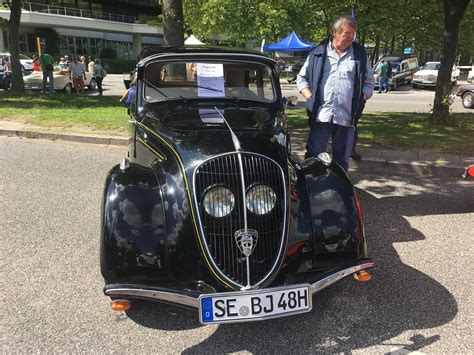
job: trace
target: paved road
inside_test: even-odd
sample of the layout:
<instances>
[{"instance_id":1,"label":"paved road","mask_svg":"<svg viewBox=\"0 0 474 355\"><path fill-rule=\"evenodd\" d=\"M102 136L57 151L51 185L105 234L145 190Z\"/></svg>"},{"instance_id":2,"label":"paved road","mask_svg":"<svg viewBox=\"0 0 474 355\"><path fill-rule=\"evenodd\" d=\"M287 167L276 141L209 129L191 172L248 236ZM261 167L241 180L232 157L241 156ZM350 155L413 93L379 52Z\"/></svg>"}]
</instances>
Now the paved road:
<instances>
[{"instance_id":1,"label":"paved road","mask_svg":"<svg viewBox=\"0 0 474 355\"><path fill-rule=\"evenodd\" d=\"M388 111L411 112L429 112L432 108L434 97L434 90L430 89L426 90L414 89L406 85L401 87L396 91L380 94L374 93L374 96L368 102L366 106L365 112L379 112ZM123 83L123 75L111 74L104 79L103 88L104 86L104 95L111 96L121 96L125 90ZM290 96L297 95L299 99L299 106L304 107L304 99L302 95L297 92L296 85L282 84L283 96ZM460 97L456 97L453 106L453 112L473 112L473 110L463 108ZM96 92L91 95L97 95Z\"/></svg>"},{"instance_id":2,"label":"paved road","mask_svg":"<svg viewBox=\"0 0 474 355\"><path fill-rule=\"evenodd\" d=\"M311 313L283 319L236 325L202 327L198 323L196 312L165 305L139 304L125 317L118 317L108 310L109 302L102 294L102 282L99 270L99 209L104 178L108 169L125 155L125 148L0 137L1 195L0 233L2 240L0 260L0 285L1 291L0 352L118 352L122 353L237 352L335 352L378 353L418 351L430 353L470 353L473 348L473 289L472 246L474 242L474 182L429 180L387 176L353 175L364 210L370 254L376 261L373 282L361 285L349 278L323 291L314 298L314 309Z\"/></svg>"},{"instance_id":3,"label":"paved road","mask_svg":"<svg viewBox=\"0 0 474 355\"><path fill-rule=\"evenodd\" d=\"M379 94L375 91L372 98L367 103L364 112L431 112L435 94L434 89L414 89L410 86L404 85L395 91ZM299 106L304 107L304 98L301 94L297 93L296 85L288 85L284 84L282 90L284 96L298 95ZM464 108L460 98L456 97L452 106L452 112L473 112L473 110Z\"/></svg>"}]
</instances>

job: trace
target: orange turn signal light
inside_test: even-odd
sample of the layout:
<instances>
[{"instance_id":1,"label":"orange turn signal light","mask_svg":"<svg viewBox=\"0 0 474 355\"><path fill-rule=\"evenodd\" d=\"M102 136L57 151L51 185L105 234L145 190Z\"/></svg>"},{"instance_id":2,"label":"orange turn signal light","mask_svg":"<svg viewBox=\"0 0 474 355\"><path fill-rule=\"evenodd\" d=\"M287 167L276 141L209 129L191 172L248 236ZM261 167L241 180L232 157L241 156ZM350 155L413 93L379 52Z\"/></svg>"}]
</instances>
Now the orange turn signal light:
<instances>
[{"instance_id":1,"label":"orange turn signal light","mask_svg":"<svg viewBox=\"0 0 474 355\"><path fill-rule=\"evenodd\" d=\"M357 281L362 282L366 282L370 281L372 277L371 274L364 270L363 270L356 272L354 275L354 277Z\"/></svg>"},{"instance_id":2,"label":"orange turn signal light","mask_svg":"<svg viewBox=\"0 0 474 355\"><path fill-rule=\"evenodd\" d=\"M112 310L117 311L125 311L131 308L131 305L130 301L122 299L118 299L120 300L114 300L111 302L111 306Z\"/></svg>"}]
</instances>

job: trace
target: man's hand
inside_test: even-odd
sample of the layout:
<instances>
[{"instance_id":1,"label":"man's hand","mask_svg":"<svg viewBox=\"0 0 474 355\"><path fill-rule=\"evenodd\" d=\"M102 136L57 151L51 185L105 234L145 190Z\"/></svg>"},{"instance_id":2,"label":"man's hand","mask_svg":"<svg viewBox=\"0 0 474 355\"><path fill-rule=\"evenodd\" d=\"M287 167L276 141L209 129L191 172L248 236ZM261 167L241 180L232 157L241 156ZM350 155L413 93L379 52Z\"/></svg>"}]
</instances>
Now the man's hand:
<instances>
[{"instance_id":1,"label":"man's hand","mask_svg":"<svg viewBox=\"0 0 474 355\"><path fill-rule=\"evenodd\" d=\"M312 94L311 90L307 87L303 89L302 88L301 93L305 98L307 101L312 95Z\"/></svg>"},{"instance_id":2,"label":"man's hand","mask_svg":"<svg viewBox=\"0 0 474 355\"><path fill-rule=\"evenodd\" d=\"M369 99L369 95L368 95L364 93L363 95L363 99L366 101Z\"/></svg>"}]
</instances>

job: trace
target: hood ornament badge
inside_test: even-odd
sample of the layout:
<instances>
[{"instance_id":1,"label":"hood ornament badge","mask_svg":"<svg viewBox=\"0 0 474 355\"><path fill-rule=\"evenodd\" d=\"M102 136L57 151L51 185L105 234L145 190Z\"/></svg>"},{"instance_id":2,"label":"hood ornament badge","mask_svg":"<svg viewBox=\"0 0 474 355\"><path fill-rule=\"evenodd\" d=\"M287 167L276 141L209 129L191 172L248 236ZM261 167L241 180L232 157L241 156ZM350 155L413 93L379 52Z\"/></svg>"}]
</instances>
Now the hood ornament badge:
<instances>
[{"instance_id":1,"label":"hood ornament badge","mask_svg":"<svg viewBox=\"0 0 474 355\"><path fill-rule=\"evenodd\" d=\"M255 248L257 243L258 237L258 232L253 229L240 229L235 232L234 235L237 245L242 253L247 257L251 255Z\"/></svg>"}]
</instances>

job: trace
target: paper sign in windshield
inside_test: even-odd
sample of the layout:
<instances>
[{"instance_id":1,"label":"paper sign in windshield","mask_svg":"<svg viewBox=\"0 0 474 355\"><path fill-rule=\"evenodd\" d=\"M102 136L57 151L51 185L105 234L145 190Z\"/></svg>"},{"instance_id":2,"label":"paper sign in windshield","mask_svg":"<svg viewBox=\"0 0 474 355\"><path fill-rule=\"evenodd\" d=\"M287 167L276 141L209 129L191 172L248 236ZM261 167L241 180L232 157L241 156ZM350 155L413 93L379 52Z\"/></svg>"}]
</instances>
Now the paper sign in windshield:
<instances>
[{"instance_id":1,"label":"paper sign in windshield","mask_svg":"<svg viewBox=\"0 0 474 355\"><path fill-rule=\"evenodd\" d=\"M198 96L203 97L225 97L224 84L224 77L223 64L201 63L197 63L197 76Z\"/></svg>"}]
</instances>

